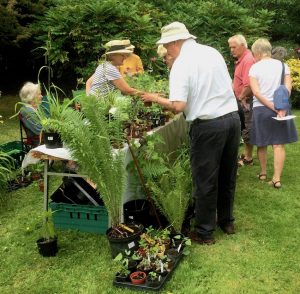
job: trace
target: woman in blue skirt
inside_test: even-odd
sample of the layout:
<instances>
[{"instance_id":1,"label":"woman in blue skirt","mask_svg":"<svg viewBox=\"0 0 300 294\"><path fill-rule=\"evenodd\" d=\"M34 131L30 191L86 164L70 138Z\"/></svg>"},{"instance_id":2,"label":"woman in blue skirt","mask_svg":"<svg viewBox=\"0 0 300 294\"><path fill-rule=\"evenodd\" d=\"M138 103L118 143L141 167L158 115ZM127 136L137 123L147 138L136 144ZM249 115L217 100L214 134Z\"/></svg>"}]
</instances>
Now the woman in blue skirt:
<instances>
[{"instance_id":1,"label":"woman in blue skirt","mask_svg":"<svg viewBox=\"0 0 300 294\"><path fill-rule=\"evenodd\" d=\"M272 47L268 40L264 39L258 39L252 46L252 52L257 62L251 68L249 72L250 80L250 85L254 96L253 105L253 122L250 143L257 146L257 152L261 170L258 176L260 180L267 180L267 146L272 144L274 155L274 168L272 180L269 183L275 188L281 188L281 176L285 159L285 151L284 144L296 142L298 138L293 118L290 120L277 120L273 118L286 116L285 110L275 110L273 100L273 96L281 81L282 67L281 61L271 58L271 53ZM289 67L285 64L285 71L284 84L291 93L291 79Z\"/></svg>"}]
</instances>

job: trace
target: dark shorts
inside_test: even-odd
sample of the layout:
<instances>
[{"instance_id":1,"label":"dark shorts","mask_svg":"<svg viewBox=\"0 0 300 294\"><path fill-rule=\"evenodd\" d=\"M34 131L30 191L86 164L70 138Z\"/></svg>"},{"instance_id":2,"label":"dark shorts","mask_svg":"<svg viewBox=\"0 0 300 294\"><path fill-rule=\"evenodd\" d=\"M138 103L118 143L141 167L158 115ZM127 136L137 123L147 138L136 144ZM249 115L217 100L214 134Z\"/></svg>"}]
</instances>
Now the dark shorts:
<instances>
[{"instance_id":1,"label":"dark shorts","mask_svg":"<svg viewBox=\"0 0 300 294\"><path fill-rule=\"evenodd\" d=\"M245 108L244 105L241 104L244 115L244 121L245 127L242 131L242 136L244 143L250 143L250 136L252 125L252 119L253 107L253 103L252 98L246 100L247 103Z\"/></svg>"}]
</instances>

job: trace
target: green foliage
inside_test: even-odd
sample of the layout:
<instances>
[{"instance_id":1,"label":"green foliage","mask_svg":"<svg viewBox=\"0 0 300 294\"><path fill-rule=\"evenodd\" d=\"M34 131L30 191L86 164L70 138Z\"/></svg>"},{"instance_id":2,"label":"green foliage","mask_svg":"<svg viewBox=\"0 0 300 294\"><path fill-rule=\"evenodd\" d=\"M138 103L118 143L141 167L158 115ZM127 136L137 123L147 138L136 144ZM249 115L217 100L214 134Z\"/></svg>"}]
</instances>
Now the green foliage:
<instances>
[{"instance_id":1,"label":"green foliage","mask_svg":"<svg viewBox=\"0 0 300 294\"><path fill-rule=\"evenodd\" d=\"M230 36L239 32L244 34L251 41L259 37L266 36L269 31L272 20L273 12L257 8L254 15L249 8L246 8L242 5L229 0L205 1L192 0L188 2L180 0L174 2L166 1L132 1L122 2L115 0L106 0L100 1L88 0L83 2L79 0L63 0L55 2L53 7L48 10L45 15L38 20L33 27L38 42L46 44L49 30L51 34L52 44L50 60L62 74L62 68L67 67L86 79L92 74L96 66L95 62L98 58L99 48L109 40L121 38L129 38L136 47L136 53L141 56L145 67L157 74L162 74L166 77L166 66L159 60L155 62L150 58L156 56L156 42L160 35L160 28L164 25L173 21L178 20L185 23L189 30L199 38L199 42L213 46L229 57L227 40Z\"/></svg>"},{"instance_id":2,"label":"green foliage","mask_svg":"<svg viewBox=\"0 0 300 294\"><path fill-rule=\"evenodd\" d=\"M180 151L179 149L175 162L170 159L174 157L174 153L168 156L163 153L159 152L159 145L164 143L159 135L154 135L147 137L145 145L135 151L137 155L137 158L147 184L152 192L152 196L157 206L166 217L177 233L180 232L185 215L186 210L191 199L192 181L188 154L186 145Z\"/></svg>"},{"instance_id":3,"label":"green foliage","mask_svg":"<svg viewBox=\"0 0 300 294\"><path fill-rule=\"evenodd\" d=\"M56 212L52 212L52 211L50 208L49 210L44 212L43 219L43 238L45 238L47 240L54 239L55 237L55 233L54 224L52 218L52 214Z\"/></svg>"},{"instance_id":4,"label":"green foliage","mask_svg":"<svg viewBox=\"0 0 300 294\"><path fill-rule=\"evenodd\" d=\"M109 134L109 126L110 122L106 117L107 114L106 103L103 99L96 100L95 96L81 97L82 114L72 109L65 113L63 120L58 121L54 120L50 120L51 125L55 127L70 150L74 158L80 164L80 169L83 173L88 175L91 180L97 185L97 189L103 200L106 208L108 211L112 225L113 226L119 223L120 219L120 207L122 200L125 183L126 175L124 164L124 154L121 149L117 152L113 150L110 143L112 139L119 140L121 138L113 137ZM122 133L120 131L114 134L117 135Z\"/></svg>"},{"instance_id":5,"label":"green foliage","mask_svg":"<svg viewBox=\"0 0 300 294\"><path fill-rule=\"evenodd\" d=\"M4 192L7 187L7 182L12 172L12 170L14 167L14 159L12 158L7 154L1 151L0 152L0 192Z\"/></svg>"},{"instance_id":6,"label":"green foliage","mask_svg":"<svg viewBox=\"0 0 300 294\"><path fill-rule=\"evenodd\" d=\"M12 1L4 1L6 0L0 2L0 33L1 37L0 48L0 53L3 50L8 50L9 47L18 47L21 45L33 35L29 26L34 20L35 20L36 16L43 14L46 8L48 1L43 0L35 1L24 0Z\"/></svg>"},{"instance_id":7,"label":"green foliage","mask_svg":"<svg viewBox=\"0 0 300 294\"><path fill-rule=\"evenodd\" d=\"M181 232L183 222L185 217L185 213L191 200L191 192L192 186L189 159L181 155L174 163L170 165L168 171L161 176L157 181L147 182L151 190L154 201L161 211L166 217L176 232Z\"/></svg>"},{"instance_id":8,"label":"green foliage","mask_svg":"<svg viewBox=\"0 0 300 294\"><path fill-rule=\"evenodd\" d=\"M258 181L255 175L260 171L257 163L252 168L240 168L237 182L235 202L235 213L237 234L230 236L225 235L217 228L215 236L218 244L211 246L201 246L194 244L190 247L191 255L182 258L171 279L165 284L162 292L183 293L298 293L300 287L299 274L300 270L299 233L299 221L300 187L299 182L300 166L297 162L300 155L300 142L286 145L287 158L282 177L283 188L278 190ZM117 288L111 284L116 274L111 269L113 265L106 236L69 230L59 231L60 249L58 257L47 259L40 257L35 246L37 231L41 222L37 221L42 209L42 196L34 182L27 187L5 194L9 204L0 212L0 233L1 263L3 270L0 271L0 293L74 293L74 289L80 293L103 293L132 294L133 289ZM18 120L10 120L0 126L0 142L13 141L19 134ZM16 97L0 97L0 112L5 119L13 114ZM62 184L60 178L50 176L50 195ZM272 175L273 149L269 148L268 175ZM294 114L297 115L295 121L299 133L300 119L300 111L296 110ZM83 279L83 268L89 269ZM255 156L255 163L259 162Z\"/></svg>"}]
</instances>

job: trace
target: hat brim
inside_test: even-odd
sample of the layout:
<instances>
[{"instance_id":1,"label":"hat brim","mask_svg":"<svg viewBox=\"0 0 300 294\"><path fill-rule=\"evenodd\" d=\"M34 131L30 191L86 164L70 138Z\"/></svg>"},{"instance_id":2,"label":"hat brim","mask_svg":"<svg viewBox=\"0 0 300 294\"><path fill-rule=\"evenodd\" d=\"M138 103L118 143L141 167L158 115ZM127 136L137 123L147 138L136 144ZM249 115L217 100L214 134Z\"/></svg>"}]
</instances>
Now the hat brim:
<instances>
[{"instance_id":1,"label":"hat brim","mask_svg":"<svg viewBox=\"0 0 300 294\"><path fill-rule=\"evenodd\" d=\"M132 52L132 50L124 49L119 50L111 51L104 53L104 55L119 54L131 54Z\"/></svg>"},{"instance_id":2,"label":"hat brim","mask_svg":"<svg viewBox=\"0 0 300 294\"><path fill-rule=\"evenodd\" d=\"M185 33L178 34L169 36L163 37L158 41L157 40L156 44L166 44L175 41L180 40L184 40L192 38L193 39L197 39L197 37L188 33L185 32Z\"/></svg>"}]
</instances>

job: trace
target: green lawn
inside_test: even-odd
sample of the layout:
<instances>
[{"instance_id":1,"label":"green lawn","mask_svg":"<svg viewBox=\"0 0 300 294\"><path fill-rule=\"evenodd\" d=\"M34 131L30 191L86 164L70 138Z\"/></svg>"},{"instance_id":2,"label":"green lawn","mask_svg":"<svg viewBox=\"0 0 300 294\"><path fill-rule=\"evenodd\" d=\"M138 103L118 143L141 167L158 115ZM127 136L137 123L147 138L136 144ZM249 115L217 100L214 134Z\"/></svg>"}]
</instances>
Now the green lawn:
<instances>
[{"instance_id":1,"label":"green lawn","mask_svg":"<svg viewBox=\"0 0 300 294\"><path fill-rule=\"evenodd\" d=\"M294 293L299 293L300 285L300 252L299 248L300 224L299 210L300 206L300 185L297 181L300 173L299 160L300 152L299 143L286 146L287 157L282 179L282 189L277 190L257 180L256 174L260 171L256 157L254 167L240 167L236 193L235 210L237 234L229 237L216 230L216 244L212 246L193 245L189 256L184 258L171 279L164 287L162 293ZM35 183L28 187L1 196L4 200L0 209L0 293L112 293L130 293L134 291L114 288L112 284L114 273L107 240L105 236L71 231L58 231L60 251L55 258L43 258L38 254L35 242L40 235L43 206L43 196ZM4 117L4 125L0 125L0 143L19 138L18 124L16 120L6 120L13 112L16 97L1 97L0 102L0 112ZM300 111L293 111L298 116L296 120L299 132L300 120ZM51 190L54 190L58 182L52 182ZM267 175L272 176L271 165Z\"/></svg>"}]
</instances>

